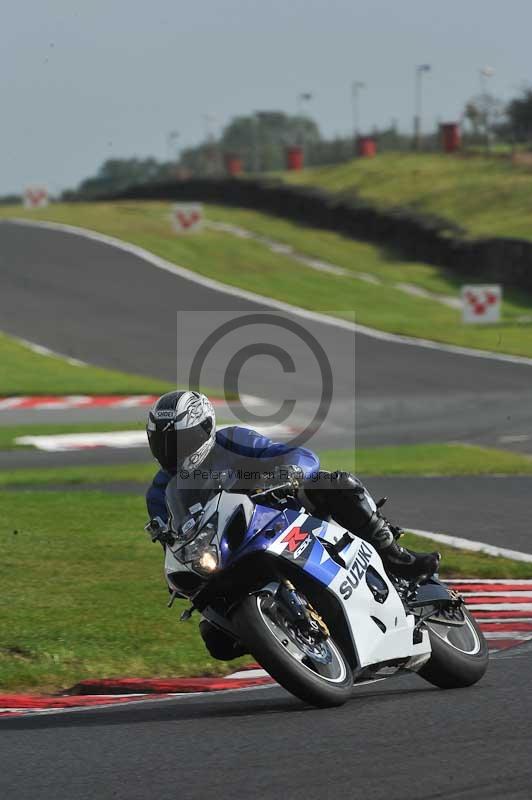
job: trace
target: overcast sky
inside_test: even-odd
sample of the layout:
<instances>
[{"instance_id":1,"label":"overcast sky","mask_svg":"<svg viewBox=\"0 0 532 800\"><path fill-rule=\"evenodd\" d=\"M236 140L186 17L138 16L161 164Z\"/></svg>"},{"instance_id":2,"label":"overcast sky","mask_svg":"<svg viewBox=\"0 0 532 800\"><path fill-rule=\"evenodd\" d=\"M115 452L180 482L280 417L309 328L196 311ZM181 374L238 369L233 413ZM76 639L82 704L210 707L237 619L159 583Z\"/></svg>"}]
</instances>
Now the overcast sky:
<instances>
[{"instance_id":1,"label":"overcast sky","mask_svg":"<svg viewBox=\"0 0 532 800\"><path fill-rule=\"evenodd\" d=\"M179 130L181 146L196 144L205 134L205 113L213 114L217 131L235 115L273 108L295 113L298 93L310 91L314 97L306 107L326 135L345 134L353 127L349 88L354 79L367 83L360 100L361 128L397 121L402 130L411 130L414 99L414 65L431 63L432 73L425 75L424 126L429 130L438 119L457 120L467 98L479 91L479 69L487 64L496 70L489 87L504 100L515 94L525 82L532 81L532 2L528 0L290 0L28 0L0 0L0 194L21 191L26 184L45 183L54 193L95 172L105 158L137 155L167 158L167 132Z\"/></svg>"}]
</instances>

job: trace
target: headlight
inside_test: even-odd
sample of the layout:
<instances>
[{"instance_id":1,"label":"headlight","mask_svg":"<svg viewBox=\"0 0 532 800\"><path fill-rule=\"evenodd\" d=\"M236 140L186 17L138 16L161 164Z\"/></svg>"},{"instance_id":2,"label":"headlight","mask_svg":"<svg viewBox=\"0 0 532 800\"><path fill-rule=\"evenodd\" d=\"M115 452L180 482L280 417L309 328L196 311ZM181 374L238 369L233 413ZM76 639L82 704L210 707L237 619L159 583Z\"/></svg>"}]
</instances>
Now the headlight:
<instances>
[{"instance_id":1,"label":"headlight","mask_svg":"<svg viewBox=\"0 0 532 800\"><path fill-rule=\"evenodd\" d=\"M218 553L217 548L213 545L209 545L204 551L199 558L192 563L193 569L205 574L209 574L216 570L218 563Z\"/></svg>"},{"instance_id":2,"label":"headlight","mask_svg":"<svg viewBox=\"0 0 532 800\"><path fill-rule=\"evenodd\" d=\"M219 559L218 551L216 545L212 543L217 533L218 518L217 514L210 518L209 522L202 528L191 542L181 549L179 557L183 562L189 564L194 570L203 574L209 574L217 568Z\"/></svg>"}]
</instances>

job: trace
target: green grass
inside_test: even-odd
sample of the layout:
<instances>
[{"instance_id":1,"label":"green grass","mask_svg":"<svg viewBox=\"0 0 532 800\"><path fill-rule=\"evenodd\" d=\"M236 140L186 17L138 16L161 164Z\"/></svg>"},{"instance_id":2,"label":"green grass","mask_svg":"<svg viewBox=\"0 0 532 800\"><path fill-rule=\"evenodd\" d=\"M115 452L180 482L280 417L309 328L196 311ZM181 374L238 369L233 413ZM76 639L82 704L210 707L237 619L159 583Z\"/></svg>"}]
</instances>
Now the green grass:
<instances>
[{"instance_id":1,"label":"green grass","mask_svg":"<svg viewBox=\"0 0 532 800\"><path fill-rule=\"evenodd\" d=\"M390 286L394 278L450 294L456 293L457 283L443 271L424 265L400 261L379 248L299 226L289 224L269 216L208 207L207 214L213 218L248 225L318 257L322 257L358 271L370 272L386 280L386 286L377 286L345 276L323 274L302 265L287 255L275 254L257 241L240 239L220 231L206 230L201 234L178 237L172 233L168 219L168 203L116 203L57 205L39 211L25 212L27 217L44 218L86 227L133 242L167 259L208 277L267 296L297 304L303 307L352 319L354 312L359 323L391 332L505 353L532 356L532 323L517 323L516 317L531 310L532 301L525 295L509 295L503 305L503 322L492 326L466 326L461 323L459 312L431 300L410 296ZM24 216L23 209L2 208L0 214Z\"/></svg>"},{"instance_id":2,"label":"green grass","mask_svg":"<svg viewBox=\"0 0 532 800\"><path fill-rule=\"evenodd\" d=\"M29 492L23 494L5 491L0 494L0 586L0 686L2 690L57 691L86 678L122 676L166 676L221 673L229 666L208 658L197 631L197 619L180 625L177 618L185 603L179 600L171 611L166 608L167 595L161 572L161 548L151 544L141 530L146 517L143 498L129 495L108 495L98 492ZM445 547L446 562L441 574L530 577L530 566L477 554L453 553ZM424 547L427 543L414 541Z\"/></svg>"},{"instance_id":3,"label":"green grass","mask_svg":"<svg viewBox=\"0 0 532 800\"><path fill-rule=\"evenodd\" d=\"M363 476L410 475L442 476L455 475L532 474L532 457L498 449L450 443L394 446L357 449L355 455L345 450L326 451L321 455L325 468L352 470Z\"/></svg>"},{"instance_id":4,"label":"green grass","mask_svg":"<svg viewBox=\"0 0 532 800\"><path fill-rule=\"evenodd\" d=\"M304 170L300 173L283 173L283 178L291 183L308 184L336 193L356 193L361 197L382 208L399 207L409 208L424 213L436 214L465 229L471 236L500 236L532 239L532 172L528 166L512 165L510 160L477 156L468 158L438 154L407 154L391 153L380 155L374 159L357 159L345 164Z\"/></svg>"},{"instance_id":5,"label":"green grass","mask_svg":"<svg viewBox=\"0 0 532 800\"><path fill-rule=\"evenodd\" d=\"M325 450L320 453L321 464L324 469L342 469L353 471L365 477L392 475L432 475L436 476L457 475L532 474L532 458L520 454L489 448L456 444L425 444L391 447L361 448L354 453L346 450ZM156 461L147 459L146 463L119 464L108 466L81 466L50 468L21 468L0 472L0 487L51 485L55 484L76 485L112 482L131 481L146 485L150 482L157 468Z\"/></svg>"},{"instance_id":6,"label":"green grass","mask_svg":"<svg viewBox=\"0 0 532 800\"><path fill-rule=\"evenodd\" d=\"M27 346L18 341L0 333L0 396L31 394L39 395L90 394L160 394L173 388L173 384L153 378L137 376L117 371L92 366L74 365L62 358L51 355L43 355L32 350Z\"/></svg>"},{"instance_id":7,"label":"green grass","mask_svg":"<svg viewBox=\"0 0 532 800\"><path fill-rule=\"evenodd\" d=\"M186 603L180 602L171 611L166 608L168 596L162 576L161 548L151 544L142 530L146 515L143 498L124 495L111 496L96 492L76 494L31 492L24 495L3 492L0 498L0 545L2 553L0 568L0 686L5 690L23 689L55 690L67 687L84 678L120 675L144 676L219 673L228 667L207 657L197 631L197 620L188 624L179 624L179 613Z\"/></svg>"},{"instance_id":8,"label":"green grass","mask_svg":"<svg viewBox=\"0 0 532 800\"><path fill-rule=\"evenodd\" d=\"M321 260L354 272L362 272L369 273L385 283L389 287L398 282L411 283L432 292L444 295L457 295L463 280L458 280L455 275L440 268L419 262L409 262L398 259L384 247L378 247L362 242L357 242L336 233L320 229L309 228L281 218L270 216L246 209L230 209L220 206L209 206L208 215L210 219L239 226L261 236L289 245L301 254ZM523 313L523 308L509 306L505 309L510 315L514 313Z\"/></svg>"},{"instance_id":9,"label":"green grass","mask_svg":"<svg viewBox=\"0 0 532 800\"><path fill-rule=\"evenodd\" d=\"M152 479L158 467L155 461L147 459L146 463L119 464L106 466L80 466L49 468L22 468L0 471L0 487L5 488L17 486L32 487L47 486L55 484L68 485L74 489L80 485L103 484L114 482L127 482L132 481L147 486Z\"/></svg>"}]
</instances>

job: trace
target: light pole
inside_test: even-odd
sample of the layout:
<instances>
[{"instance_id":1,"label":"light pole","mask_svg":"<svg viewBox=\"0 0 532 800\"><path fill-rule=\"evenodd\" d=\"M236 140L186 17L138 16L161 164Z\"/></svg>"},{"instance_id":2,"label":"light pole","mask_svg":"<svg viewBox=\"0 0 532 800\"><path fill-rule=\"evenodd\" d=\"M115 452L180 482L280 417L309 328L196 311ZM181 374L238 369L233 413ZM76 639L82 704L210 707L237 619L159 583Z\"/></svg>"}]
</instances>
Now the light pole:
<instances>
[{"instance_id":1,"label":"light pole","mask_svg":"<svg viewBox=\"0 0 532 800\"><path fill-rule=\"evenodd\" d=\"M215 137L214 132L214 128L217 119L215 114L208 112L210 113L204 113L203 115L205 131L205 138L207 142L212 141Z\"/></svg>"},{"instance_id":2,"label":"light pole","mask_svg":"<svg viewBox=\"0 0 532 800\"><path fill-rule=\"evenodd\" d=\"M359 135L359 96L360 90L366 88L366 84L361 81L352 81L352 102L353 124L353 135L354 147L356 151L357 142Z\"/></svg>"},{"instance_id":3,"label":"light pole","mask_svg":"<svg viewBox=\"0 0 532 800\"><path fill-rule=\"evenodd\" d=\"M259 126L260 112L256 111L252 114L251 123L251 151L252 171L254 174L258 173L260 168L259 147Z\"/></svg>"},{"instance_id":4,"label":"light pole","mask_svg":"<svg viewBox=\"0 0 532 800\"><path fill-rule=\"evenodd\" d=\"M311 101L314 95L310 92L301 92L298 96L298 115L300 118L303 114L303 103Z\"/></svg>"},{"instance_id":5,"label":"light pole","mask_svg":"<svg viewBox=\"0 0 532 800\"><path fill-rule=\"evenodd\" d=\"M205 138L206 154L205 165L207 173L217 173L219 166L218 149L216 144L215 129L217 118L215 114L209 112L203 114L205 130Z\"/></svg>"},{"instance_id":6,"label":"light pole","mask_svg":"<svg viewBox=\"0 0 532 800\"><path fill-rule=\"evenodd\" d=\"M298 103L299 133L299 142L300 146L304 149L305 145L305 133L303 121L303 103L312 101L313 94L310 92L301 92L298 96Z\"/></svg>"},{"instance_id":7,"label":"light pole","mask_svg":"<svg viewBox=\"0 0 532 800\"><path fill-rule=\"evenodd\" d=\"M490 118L490 99L488 89L488 81L495 74L495 70L487 65L479 70L481 96L482 112L484 117L485 137L485 142L486 150L489 151L490 147L491 121Z\"/></svg>"},{"instance_id":8,"label":"light pole","mask_svg":"<svg viewBox=\"0 0 532 800\"><path fill-rule=\"evenodd\" d=\"M178 161L178 152L179 154L177 143L180 135L178 131L174 130L167 133L167 145L169 160L171 161L173 160Z\"/></svg>"},{"instance_id":9,"label":"light pole","mask_svg":"<svg viewBox=\"0 0 532 800\"><path fill-rule=\"evenodd\" d=\"M483 95L487 94L487 80L495 75L495 71L491 66L486 65L479 70L480 82L480 90Z\"/></svg>"},{"instance_id":10,"label":"light pole","mask_svg":"<svg viewBox=\"0 0 532 800\"><path fill-rule=\"evenodd\" d=\"M415 105L414 128L414 148L419 151L421 147L422 110L422 78L424 73L429 73L432 67L428 64L417 65L415 71Z\"/></svg>"}]
</instances>

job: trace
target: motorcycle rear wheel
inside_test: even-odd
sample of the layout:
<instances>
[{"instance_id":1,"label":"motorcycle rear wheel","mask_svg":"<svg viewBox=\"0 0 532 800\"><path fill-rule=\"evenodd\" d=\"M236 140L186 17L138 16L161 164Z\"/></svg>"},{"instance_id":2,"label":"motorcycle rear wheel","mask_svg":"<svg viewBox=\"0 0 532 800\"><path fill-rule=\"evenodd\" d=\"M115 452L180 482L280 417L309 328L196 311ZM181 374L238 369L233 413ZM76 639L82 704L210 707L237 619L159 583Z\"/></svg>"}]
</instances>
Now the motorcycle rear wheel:
<instances>
[{"instance_id":1,"label":"motorcycle rear wheel","mask_svg":"<svg viewBox=\"0 0 532 800\"><path fill-rule=\"evenodd\" d=\"M272 601L272 593L259 592L245 598L233 615L233 622L239 631L240 637L260 665L285 689L303 701L320 708L343 705L350 697L353 685L353 677L351 668L340 648L331 637L318 641L305 640L286 619L283 625L282 615L272 615L265 610Z\"/></svg>"},{"instance_id":2,"label":"motorcycle rear wheel","mask_svg":"<svg viewBox=\"0 0 532 800\"><path fill-rule=\"evenodd\" d=\"M429 618L426 622L432 649L432 653L428 662L417 673L432 684L444 689L462 688L473 685L481 679L487 670L489 658L487 643L476 621L463 605L459 611L462 621L458 618L451 624L446 624L445 617Z\"/></svg>"}]
</instances>

